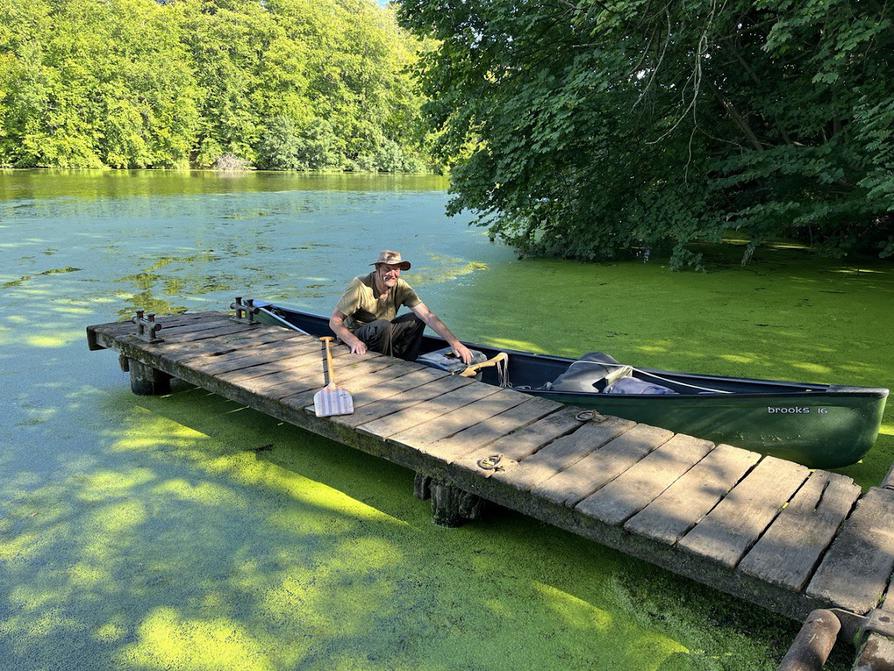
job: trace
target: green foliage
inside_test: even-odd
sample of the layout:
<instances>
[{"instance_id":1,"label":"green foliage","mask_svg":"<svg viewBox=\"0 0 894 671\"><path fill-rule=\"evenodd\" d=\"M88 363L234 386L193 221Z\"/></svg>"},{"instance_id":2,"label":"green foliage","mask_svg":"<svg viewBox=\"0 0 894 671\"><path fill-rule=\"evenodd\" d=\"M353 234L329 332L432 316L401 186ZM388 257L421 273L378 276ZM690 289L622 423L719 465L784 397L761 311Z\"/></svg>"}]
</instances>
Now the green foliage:
<instances>
[{"instance_id":1,"label":"green foliage","mask_svg":"<svg viewBox=\"0 0 894 671\"><path fill-rule=\"evenodd\" d=\"M782 236L801 238L837 255L856 250L894 254L894 106L892 9L885 3L834 0L739 0L725 3L579 0L575 3L502 0L404 0L399 13L403 25L439 44L419 60L418 71L428 100L423 111L436 139L432 151L452 169L450 213L476 210L477 221L525 252L589 259L606 258L642 246L672 249L674 263L699 265L699 257L685 251L692 240L719 240L731 229L750 241L745 261L762 241Z\"/></svg>"},{"instance_id":2,"label":"green foliage","mask_svg":"<svg viewBox=\"0 0 894 671\"><path fill-rule=\"evenodd\" d=\"M419 120L420 100L410 80L409 67L414 61L416 44L397 25L392 12L368 0L172 0L162 3L151 0L0 0L0 165L71 167L144 167L213 166L225 155L266 167L304 169L356 166L359 155L374 155L385 145L404 158L399 164L416 166L423 149ZM396 161L372 161L371 169L386 169Z\"/></svg>"},{"instance_id":3,"label":"green foliage","mask_svg":"<svg viewBox=\"0 0 894 671\"><path fill-rule=\"evenodd\" d=\"M340 154L337 150L339 140L329 122L321 119L315 119L302 130L293 120L283 116L279 116L274 118L262 137L259 153L259 167L270 169L287 170L314 170L338 167Z\"/></svg>"}]
</instances>

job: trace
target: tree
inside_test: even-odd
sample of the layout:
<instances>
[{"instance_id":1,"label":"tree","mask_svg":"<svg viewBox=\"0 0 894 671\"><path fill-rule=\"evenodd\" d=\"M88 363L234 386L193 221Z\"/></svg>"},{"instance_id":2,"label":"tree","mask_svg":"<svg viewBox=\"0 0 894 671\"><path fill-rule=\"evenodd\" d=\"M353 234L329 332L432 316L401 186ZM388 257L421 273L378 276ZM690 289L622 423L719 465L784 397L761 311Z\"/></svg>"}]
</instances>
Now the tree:
<instances>
[{"instance_id":1,"label":"tree","mask_svg":"<svg viewBox=\"0 0 894 671\"><path fill-rule=\"evenodd\" d=\"M449 213L477 210L477 221L527 253L545 253L586 259L605 258L639 246L669 246L676 264L700 262L686 247L693 240L720 240L730 229L749 240L744 261L761 242L782 235L811 240L838 254L863 247L891 255L894 201L894 138L891 131L894 106L892 10L884 3L836 0L703 2L635 0L556 2L545 0L404 0L399 19L420 37L437 40L437 47L419 61L419 76L428 99L423 112L437 138L434 149L438 158L453 168Z\"/></svg>"},{"instance_id":2,"label":"tree","mask_svg":"<svg viewBox=\"0 0 894 671\"><path fill-rule=\"evenodd\" d=\"M171 0L161 3L154 0L0 0L0 165L71 167L133 167L215 166L224 155L240 164L309 169L332 167L356 168L361 155L377 156L385 146L390 159L373 164L417 166L422 149L422 134L418 131L420 102L406 68L415 59L415 42L398 27L393 12L366 0Z\"/></svg>"}]
</instances>

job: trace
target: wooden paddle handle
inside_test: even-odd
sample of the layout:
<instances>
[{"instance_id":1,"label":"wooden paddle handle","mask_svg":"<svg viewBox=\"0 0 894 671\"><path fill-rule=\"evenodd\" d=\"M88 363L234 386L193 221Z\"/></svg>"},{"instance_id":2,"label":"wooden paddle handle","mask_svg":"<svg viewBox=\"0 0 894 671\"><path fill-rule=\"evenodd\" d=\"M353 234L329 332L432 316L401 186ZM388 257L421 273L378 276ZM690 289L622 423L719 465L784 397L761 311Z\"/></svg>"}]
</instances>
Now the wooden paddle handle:
<instances>
[{"instance_id":1,"label":"wooden paddle handle","mask_svg":"<svg viewBox=\"0 0 894 671\"><path fill-rule=\"evenodd\" d=\"M474 377L480 369L493 366L502 361L508 360L508 356L505 352L500 352L492 358L477 364L470 365L460 373L460 376L465 377Z\"/></svg>"},{"instance_id":2,"label":"wooden paddle handle","mask_svg":"<svg viewBox=\"0 0 894 671\"><path fill-rule=\"evenodd\" d=\"M330 344L335 338L328 336L324 336L319 339L324 343L324 347L326 352L326 356L328 375L329 385L335 385L334 370L334 364L332 354L330 348Z\"/></svg>"}]
</instances>

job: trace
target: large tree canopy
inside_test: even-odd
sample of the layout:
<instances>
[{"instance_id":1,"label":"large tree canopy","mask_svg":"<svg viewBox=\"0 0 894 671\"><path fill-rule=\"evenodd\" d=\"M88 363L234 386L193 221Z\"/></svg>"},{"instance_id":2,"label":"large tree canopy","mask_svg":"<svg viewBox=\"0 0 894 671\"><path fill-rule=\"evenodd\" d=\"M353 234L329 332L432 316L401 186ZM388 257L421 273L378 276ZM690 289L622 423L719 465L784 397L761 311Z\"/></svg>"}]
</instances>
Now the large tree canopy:
<instances>
[{"instance_id":1,"label":"large tree canopy","mask_svg":"<svg viewBox=\"0 0 894 671\"><path fill-rule=\"evenodd\" d=\"M209 166L226 154L265 168L339 168L394 171L420 169L422 153L418 119L420 101L406 67L414 60L416 44L396 23L392 10L380 8L371 0L135 0L0 0L0 166L129 167Z\"/></svg>"},{"instance_id":2,"label":"large tree canopy","mask_svg":"<svg viewBox=\"0 0 894 671\"><path fill-rule=\"evenodd\" d=\"M588 259L609 257L625 249L663 245L673 248L675 264L699 261L686 247L693 240L718 240L731 229L749 241L745 261L762 241L781 236L802 238L839 254L858 248L888 256L894 253L894 57L893 4L872 0L661 0L402 0L399 19L420 36L436 39L438 46L420 61L419 72L428 98L424 113L437 134L436 153L453 167L451 213L473 208L480 222L524 251Z\"/></svg>"}]
</instances>

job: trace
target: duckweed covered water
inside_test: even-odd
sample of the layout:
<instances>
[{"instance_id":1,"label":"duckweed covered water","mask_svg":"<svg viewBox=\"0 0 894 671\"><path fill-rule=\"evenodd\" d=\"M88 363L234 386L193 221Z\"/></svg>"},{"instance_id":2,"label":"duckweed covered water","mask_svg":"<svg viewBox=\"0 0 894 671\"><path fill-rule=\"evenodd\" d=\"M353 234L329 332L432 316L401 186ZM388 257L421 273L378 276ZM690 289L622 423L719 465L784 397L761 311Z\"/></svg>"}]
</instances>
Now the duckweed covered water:
<instances>
[{"instance_id":1,"label":"duckweed covered water","mask_svg":"<svg viewBox=\"0 0 894 671\"><path fill-rule=\"evenodd\" d=\"M491 245L481 231L442 217L445 183L437 179L263 174L223 177L209 173L0 173L0 384L4 422L0 426L0 667L20 669L662 669L774 669L798 626L523 516L497 511L488 520L454 530L433 526L427 505L412 498L412 473L301 431L184 384L162 399L133 396L112 352L87 353L83 326L127 316L136 306L156 311L221 309L237 294L273 298L326 313L351 275L360 274L382 247L398 247L415 265L406 278L463 338L570 355L598 348L643 365L726 374L891 386L892 272L886 265L821 264L786 250L768 251L762 263L743 270L717 258L709 274L668 273L657 264L590 265L551 261L517 261L509 250ZM894 424L889 410L879 442L863 463L844 470L866 487L881 479L894 453Z\"/></svg>"}]
</instances>

